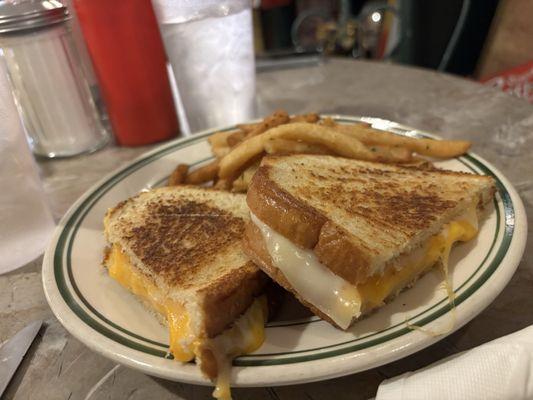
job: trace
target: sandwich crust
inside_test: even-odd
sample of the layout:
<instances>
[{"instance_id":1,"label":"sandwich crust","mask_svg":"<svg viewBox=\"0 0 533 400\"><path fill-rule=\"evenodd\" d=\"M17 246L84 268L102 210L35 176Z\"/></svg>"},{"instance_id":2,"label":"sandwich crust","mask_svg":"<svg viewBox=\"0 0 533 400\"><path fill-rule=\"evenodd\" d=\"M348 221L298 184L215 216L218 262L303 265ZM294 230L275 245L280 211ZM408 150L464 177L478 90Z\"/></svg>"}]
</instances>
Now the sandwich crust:
<instances>
[{"instance_id":1,"label":"sandwich crust","mask_svg":"<svg viewBox=\"0 0 533 400\"><path fill-rule=\"evenodd\" d=\"M262 221L268 221L268 224L271 228L289 238L296 244L305 248L313 248L317 243L321 228L328 219L311 207L295 198L294 196L284 190L274 181L269 178L270 167L262 165L256 172L251 182L247 195L247 203L251 211Z\"/></svg>"},{"instance_id":2,"label":"sandwich crust","mask_svg":"<svg viewBox=\"0 0 533 400\"><path fill-rule=\"evenodd\" d=\"M381 272L392 259L417 247L428 238L438 232L444 224L473 204L482 207L491 199L495 190L494 183L491 177L441 170L431 170L322 156L293 155L286 157L265 157L262 163L252 180L248 191L247 202L250 209L259 219L298 246L313 250L321 263L352 284L357 285L376 273Z\"/></svg>"},{"instance_id":3,"label":"sandwich crust","mask_svg":"<svg viewBox=\"0 0 533 400\"><path fill-rule=\"evenodd\" d=\"M249 261L238 269L233 271L231 275L224 275L217 279L198 291L198 294L203 297L203 314L206 316L204 324L205 334L210 338L214 337L228 327L228 317L232 322L249 307L256 296L260 295L268 280L267 276L251 261Z\"/></svg>"}]
</instances>

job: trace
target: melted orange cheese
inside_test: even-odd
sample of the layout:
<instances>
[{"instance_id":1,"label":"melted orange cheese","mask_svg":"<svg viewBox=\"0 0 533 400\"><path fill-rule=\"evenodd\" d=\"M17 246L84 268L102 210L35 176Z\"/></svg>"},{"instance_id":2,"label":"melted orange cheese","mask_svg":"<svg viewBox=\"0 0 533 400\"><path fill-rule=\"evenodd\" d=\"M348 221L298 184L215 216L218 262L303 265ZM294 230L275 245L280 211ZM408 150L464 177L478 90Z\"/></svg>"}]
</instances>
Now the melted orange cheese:
<instances>
[{"instance_id":1,"label":"melted orange cheese","mask_svg":"<svg viewBox=\"0 0 533 400\"><path fill-rule=\"evenodd\" d=\"M477 229L469 222L465 220L457 220L447 224L440 233L430 238L428 242L424 247L420 256L408 260L408 264L389 268L383 275L376 276L371 278L363 284L356 286L367 309L371 309L382 305L386 298L393 294L398 290L406 286L413 278L431 267L440 260L447 266L448 257L453 244L458 241L468 241L475 237L477 233Z\"/></svg>"},{"instance_id":2,"label":"melted orange cheese","mask_svg":"<svg viewBox=\"0 0 533 400\"><path fill-rule=\"evenodd\" d=\"M169 329L170 342L169 346L169 350L177 360L184 362L191 361L194 357L194 348L196 339L192 334L189 327L189 316L182 305L175 301L168 299L152 282L139 272L133 268L128 258L121 250L119 246L114 245L111 252L108 268L109 275L130 291L148 303L156 310L166 317Z\"/></svg>"},{"instance_id":3,"label":"melted orange cheese","mask_svg":"<svg viewBox=\"0 0 533 400\"><path fill-rule=\"evenodd\" d=\"M197 350L201 344L210 348L216 359L219 372L216 382L216 388L213 394L217 399L224 400L231 399L230 386L230 372L232 359L239 355L253 352L261 346L265 338L264 327L267 317L267 302L265 296L261 296L255 300L245 313L237 319L233 325L216 337L211 339L194 337L190 328L190 318L183 305L166 297L151 281L133 267L128 258L122 251L118 245L114 245L109 256L108 269L109 275L130 291L148 303L156 310L167 317L170 339L169 350L177 360L184 362L192 360L197 355Z\"/></svg>"}]
</instances>

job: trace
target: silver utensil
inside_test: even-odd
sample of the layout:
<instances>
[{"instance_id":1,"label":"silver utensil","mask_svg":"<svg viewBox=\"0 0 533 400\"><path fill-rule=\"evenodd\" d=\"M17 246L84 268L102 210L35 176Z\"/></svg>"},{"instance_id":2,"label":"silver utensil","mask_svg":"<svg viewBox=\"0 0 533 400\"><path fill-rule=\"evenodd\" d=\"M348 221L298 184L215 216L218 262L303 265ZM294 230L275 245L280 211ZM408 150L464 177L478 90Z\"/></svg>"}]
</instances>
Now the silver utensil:
<instances>
[{"instance_id":1,"label":"silver utensil","mask_svg":"<svg viewBox=\"0 0 533 400\"><path fill-rule=\"evenodd\" d=\"M42 325L42 321L38 320L33 322L21 330L10 339L3 344L0 348L0 399L21 362L28 349L34 340Z\"/></svg>"}]
</instances>

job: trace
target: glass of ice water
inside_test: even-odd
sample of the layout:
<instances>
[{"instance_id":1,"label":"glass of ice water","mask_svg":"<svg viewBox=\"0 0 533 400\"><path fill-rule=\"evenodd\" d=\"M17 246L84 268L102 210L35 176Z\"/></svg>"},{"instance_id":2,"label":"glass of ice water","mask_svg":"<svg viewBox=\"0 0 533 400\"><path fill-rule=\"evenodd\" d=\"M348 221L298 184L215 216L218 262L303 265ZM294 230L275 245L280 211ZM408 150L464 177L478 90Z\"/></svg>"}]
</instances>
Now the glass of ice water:
<instances>
[{"instance_id":1,"label":"glass of ice water","mask_svg":"<svg viewBox=\"0 0 533 400\"><path fill-rule=\"evenodd\" d=\"M232 124L244 121L254 116L255 96L255 68L253 44L251 0L154 0L154 5L159 21L163 40L190 130L194 132L212 127Z\"/></svg>"},{"instance_id":2,"label":"glass of ice water","mask_svg":"<svg viewBox=\"0 0 533 400\"><path fill-rule=\"evenodd\" d=\"M1 189L0 194L0 274L8 272L31 261L42 253L47 245L55 225L40 179L37 167L32 155L12 97L4 65L0 63L0 183Z\"/></svg>"}]
</instances>

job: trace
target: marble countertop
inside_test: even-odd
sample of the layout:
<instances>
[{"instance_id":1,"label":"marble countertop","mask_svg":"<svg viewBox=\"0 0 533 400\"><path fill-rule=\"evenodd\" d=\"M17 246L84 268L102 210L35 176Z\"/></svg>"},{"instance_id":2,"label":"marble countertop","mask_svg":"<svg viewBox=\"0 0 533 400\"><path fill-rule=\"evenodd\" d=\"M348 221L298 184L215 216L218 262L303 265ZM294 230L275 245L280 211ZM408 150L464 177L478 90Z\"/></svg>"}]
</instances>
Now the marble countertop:
<instances>
[{"instance_id":1,"label":"marble countertop","mask_svg":"<svg viewBox=\"0 0 533 400\"><path fill-rule=\"evenodd\" d=\"M531 227L533 214L533 106L524 101L470 81L430 71L399 66L342 59L331 59L316 66L259 73L257 77L258 115L263 115L282 107L291 113L316 112L381 117L440 134L446 138L464 138L474 141L473 150L496 166L510 179L523 199ZM41 283L41 257L22 268L0 277L0 342L10 337L34 319L43 319L46 323L5 394L5 399L87 399L92 400L115 399L211 399L211 388L171 382L151 377L119 365L91 351L65 331L53 315L46 302ZM308 384L280 387L233 389L234 399L366 399L374 396L380 382L386 378L423 367L444 357L470 348L533 324L533 241L529 235L524 257L510 283L489 307L464 327L440 342L411 356L384 366L341 378ZM96 153L69 159L40 161L39 165L55 218L59 219L79 196L104 175L152 147L122 148L110 145Z\"/></svg>"}]
</instances>

